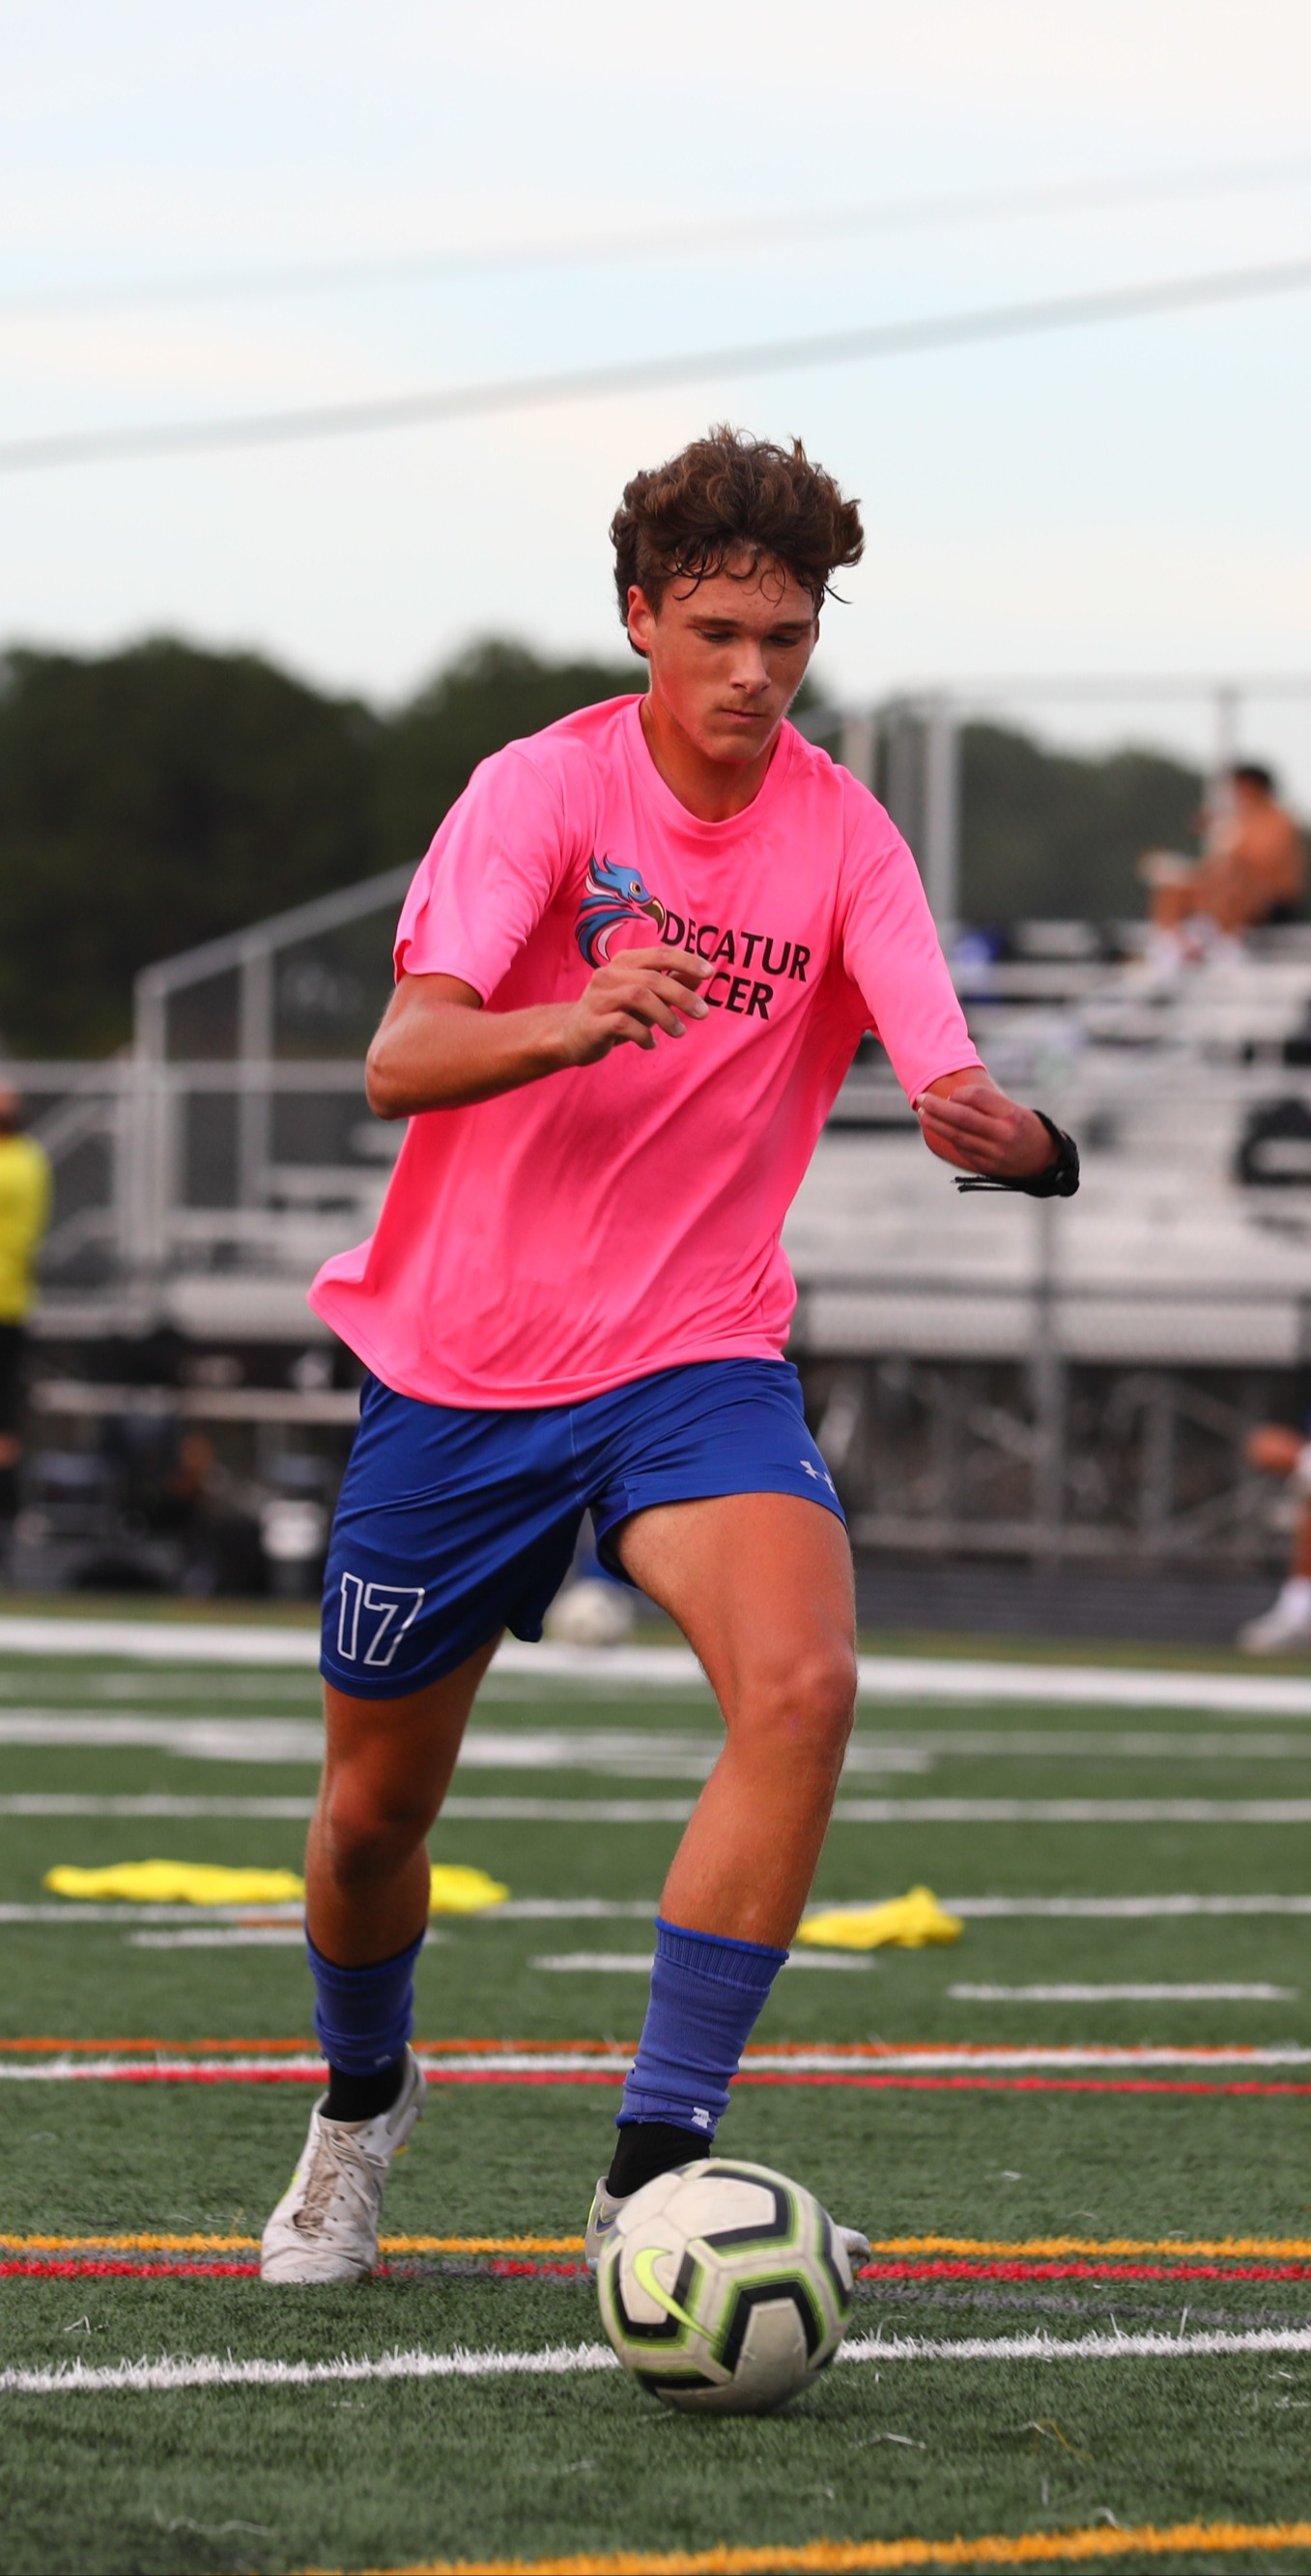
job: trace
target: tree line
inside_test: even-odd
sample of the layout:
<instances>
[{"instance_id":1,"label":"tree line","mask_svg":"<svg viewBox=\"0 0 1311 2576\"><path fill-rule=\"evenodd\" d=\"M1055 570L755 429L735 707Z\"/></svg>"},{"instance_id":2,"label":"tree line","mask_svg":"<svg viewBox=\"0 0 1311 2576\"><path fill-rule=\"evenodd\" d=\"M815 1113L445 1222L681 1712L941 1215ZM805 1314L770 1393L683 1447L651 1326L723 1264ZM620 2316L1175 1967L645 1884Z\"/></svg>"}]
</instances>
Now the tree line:
<instances>
[{"instance_id":1,"label":"tree line","mask_svg":"<svg viewBox=\"0 0 1311 2576\"><path fill-rule=\"evenodd\" d=\"M145 964L411 858L416 861L477 763L500 746L585 704L642 686L635 660L547 659L504 639L477 642L393 713L316 689L253 653L221 653L162 638L98 657L15 648L0 659L0 1042L15 1056L101 1056L130 1034L132 978ZM1017 731L971 725L962 739L963 879L966 911L989 922L1031 914L1108 917L1142 908L1132 863L1144 845L1186 843L1200 789L1196 774L1157 754L1129 751L1098 760L1051 752Z\"/></svg>"}]
</instances>

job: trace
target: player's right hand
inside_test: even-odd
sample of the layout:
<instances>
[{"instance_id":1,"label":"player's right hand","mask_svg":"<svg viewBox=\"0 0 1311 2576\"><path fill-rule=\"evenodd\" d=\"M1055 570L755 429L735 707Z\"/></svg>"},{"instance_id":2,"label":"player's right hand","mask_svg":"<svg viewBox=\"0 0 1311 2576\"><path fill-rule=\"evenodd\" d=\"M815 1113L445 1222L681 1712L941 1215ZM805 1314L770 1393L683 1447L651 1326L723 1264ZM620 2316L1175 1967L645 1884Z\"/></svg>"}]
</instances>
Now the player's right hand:
<instances>
[{"instance_id":1,"label":"player's right hand","mask_svg":"<svg viewBox=\"0 0 1311 2576\"><path fill-rule=\"evenodd\" d=\"M581 1066L600 1060L618 1045L629 1042L648 1050L654 1049L658 1030L675 1039L686 1035L686 1021L707 1018L709 1007L695 988L713 972L711 966L686 950L663 947L626 949L595 971L579 1000L568 1007L561 1031L563 1063Z\"/></svg>"}]
</instances>

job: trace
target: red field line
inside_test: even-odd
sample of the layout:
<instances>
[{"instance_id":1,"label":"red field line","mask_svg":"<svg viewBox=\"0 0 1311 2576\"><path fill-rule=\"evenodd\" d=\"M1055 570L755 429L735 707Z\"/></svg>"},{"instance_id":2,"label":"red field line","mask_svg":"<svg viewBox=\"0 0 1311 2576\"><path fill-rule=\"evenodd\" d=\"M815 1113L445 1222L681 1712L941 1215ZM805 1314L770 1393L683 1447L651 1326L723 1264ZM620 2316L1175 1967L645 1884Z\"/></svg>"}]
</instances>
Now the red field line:
<instances>
[{"instance_id":1,"label":"red field line","mask_svg":"<svg viewBox=\"0 0 1311 2576\"><path fill-rule=\"evenodd\" d=\"M66 2038L46 2036L0 2037L0 2056L29 2054L82 2055L122 2053L178 2055L205 2052L216 2055L290 2055L318 2051L313 2034L288 2037L126 2037ZM812 2041L749 2043L743 2055L746 2067L756 2058L806 2057L821 2046L826 2057L848 2059L853 2069L877 2070L882 2059L950 2055L966 2071L974 2058L996 2055L996 2042L897 2041L893 2042L818 2042ZM454 2038L433 2039L415 2039L411 2044L421 2057L554 2054L608 2058L618 2053L635 2054L638 2040ZM1201 2063L1212 2057L1228 2064L1249 2052L1228 2045L1189 2044L1190 2056Z\"/></svg>"},{"instance_id":2,"label":"red field line","mask_svg":"<svg viewBox=\"0 0 1311 2576\"><path fill-rule=\"evenodd\" d=\"M1199 2282L1306 2282L1311 2279L1311 2263L1221 2264L1146 2264L1076 2261L1065 2262L902 2260L873 2262L858 2269L857 2278L871 2285L902 2280L968 2282L998 2280L1018 2283L1050 2281L1175 2284ZM0 2259L0 2278L69 2280L94 2278L214 2280L255 2279L260 2271L257 2261L181 2258L171 2261L109 2256L46 2258L31 2256ZM501 2257L470 2261L469 2274L494 2279L586 2279L588 2269L582 2261ZM376 2267L381 2276L404 2277L409 2266L391 2260Z\"/></svg>"},{"instance_id":3,"label":"red field line","mask_svg":"<svg viewBox=\"0 0 1311 2576\"><path fill-rule=\"evenodd\" d=\"M1252 2264L1197 2263L1153 2264L1080 2261L891 2261L882 2261L862 2267L859 2277L865 2280L1002 2280L1018 2282L1077 2280L1119 2282L1250 2281L1311 2281L1311 2264L1303 2262Z\"/></svg>"},{"instance_id":4,"label":"red field line","mask_svg":"<svg viewBox=\"0 0 1311 2576\"><path fill-rule=\"evenodd\" d=\"M1242 2080L1206 2081L1136 2077L1058 2076L995 2073L957 2074L872 2073L868 2074L755 2073L744 2067L734 2080L741 2085L827 2086L831 2088L936 2090L945 2089L1107 2093L1311 2095L1310 2082ZM435 2079L443 2082L497 2080L453 2075ZM511 2081L526 2081L530 2078L507 2077Z\"/></svg>"},{"instance_id":5,"label":"red field line","mask_svg":"<svg viewBox=\"0 0 1311 2576\"><path fill-rule=\"evenodd\" d=\"M1165 2079L988 2074L858 2074L755 2072L745 2067L735 2080L741 2086L809 2087L838 2089L957 2090L1134 2095L1301 2097L1311 2095L1311 2082L1243 2080L1218 2081ZM71 2080L129 2084L176 2083L323 2084L323 2069L261 2068L171 2068L144 2065L111 2069ZM432 2084L533 2086L596 2085L619 2089L625 2080L621 2074L600 2070L426 2070Z\"/></svg>"},{"instance_id":6,"label":"red field line","mask_svg":"<svg viewBox=\"0 0 1311 2576\"><path fill-rule=\"evenodd\" d=\"M192 2278L226 2279L258 2277L259 2265L254 2262L152 2262L101 2258L76 2260L0 2259L0 2278L19 2278L65 2280L100 2278Z\"/></svg>"}]
</instances>

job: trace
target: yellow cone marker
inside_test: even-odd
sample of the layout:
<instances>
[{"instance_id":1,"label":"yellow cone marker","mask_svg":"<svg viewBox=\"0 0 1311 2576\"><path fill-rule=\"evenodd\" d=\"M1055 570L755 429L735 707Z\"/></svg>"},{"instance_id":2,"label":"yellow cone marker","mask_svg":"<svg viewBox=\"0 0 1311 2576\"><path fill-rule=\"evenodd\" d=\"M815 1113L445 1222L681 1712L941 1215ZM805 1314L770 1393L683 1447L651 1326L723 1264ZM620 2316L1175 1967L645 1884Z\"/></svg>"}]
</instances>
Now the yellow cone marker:
<instances>
[{"instance_id":1,"label":"yellow cone marker","mask_svg":"<svg viewBox=\"0 0 1311 2576\"><path fill-rule=\"evenodd\" d=\"M964 1929L961 1920L945 1912L929 1889L919 1885L900 1898L860 1910L832 1910L807 1917L797 1930L796 1941L816 1946L863 1951L886 1945L914 1948L956 1941Z\"/></svg>"}]
</instances>

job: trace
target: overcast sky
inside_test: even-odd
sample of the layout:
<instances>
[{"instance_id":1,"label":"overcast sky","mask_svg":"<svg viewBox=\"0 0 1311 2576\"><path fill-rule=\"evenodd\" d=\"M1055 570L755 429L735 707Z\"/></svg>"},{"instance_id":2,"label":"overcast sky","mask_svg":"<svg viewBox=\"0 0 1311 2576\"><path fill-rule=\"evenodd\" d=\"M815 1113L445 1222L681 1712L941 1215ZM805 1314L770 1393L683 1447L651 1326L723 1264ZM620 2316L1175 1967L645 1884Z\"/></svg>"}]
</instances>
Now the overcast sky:
<instances>
[{"instance_id":1,"label":"overcast sky","mask_svg":"<svg viewBox=\"0 0 1311 2576\"><path fill-rule=\"evenodd\" d=\"M275 409L719 347L1311 255L1311 11L1289 0L757 0L749 12L672 0L636 12L603 0L484 0L480 7L342 0L50 0L7 14L0 78L0 348L6 437ZM605 526L626 477L720 415L805 442L866 505L868 558L825 620L821 672L849 695L955 675L1311 671L1310 292L997 344L700 382L443 425L237 454L80 466L0 478L4 637L96 648L158 630L263 649L327 684L394 700L471 634L511 631L549 648L617 646ZM581 240L598 252L587 262L78 311L60 295L279 266ZM889 201L1177 175L1268 164L1272 180L1097 206L958 215L780 243L781 219ZM1311 710L1254 709L1245 747L1281 753L1311 796ZM619 237L732 219L741 237L688 255L639 255ZM1122 716L1136 732L1183 739L1201 717L1157 709Z\"/></svg>"}]
</instances>

